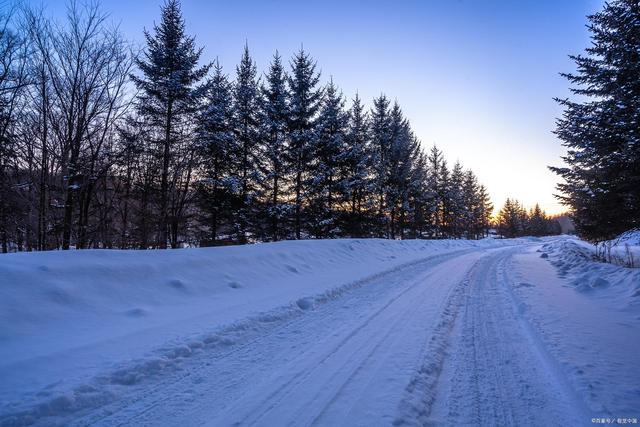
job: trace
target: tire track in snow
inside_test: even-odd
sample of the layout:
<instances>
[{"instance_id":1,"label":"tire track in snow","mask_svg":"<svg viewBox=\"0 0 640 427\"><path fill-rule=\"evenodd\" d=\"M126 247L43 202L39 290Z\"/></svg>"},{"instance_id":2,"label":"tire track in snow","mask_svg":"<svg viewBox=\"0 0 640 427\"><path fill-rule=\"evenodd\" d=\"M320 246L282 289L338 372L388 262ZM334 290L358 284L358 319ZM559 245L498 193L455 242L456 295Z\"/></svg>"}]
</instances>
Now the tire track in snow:
<instances>
[{"instance_id":1,"label":"tire track in snow","mask_svg":"<svg viewBox=\"0 0 640 427\"><path fill-rule=\"evenodd\" d=\"M433 331L427 345L421 362L406 389L404 399L399 403L398 414L393 422L394 426L410 425L414 426L427 425L436 397L436 390L440 379L443 366L448 355L452 332L460 311L463 306L466 312L468 306L462 303L469 287L479 267L490 261L492 255L488 255L475 262L457 286L452 287L447 297L442 303L440 319Z\"/></svg>"},{"instance_id":2,"label":"tire track in snow","mask_svg":"<svg viewBox=\"0 0 640 427\"><path fill-rule=\"evenodd\" d=\"M207 374L216 375L215 369L229 359L240 361L254 349L258 351L273 344L274 335L295 329L301 321L303 326L308 316L315 317L319 314L315 310L303 311L296 309L292 316L282 318L268 324L266 329L261 329L258 336L241 344L232 344L226 349L204 349L179 363L177 372L169 372L155 380L150 380L132 388L131 394L125 395L114 404L97 410L87 411L74 421L73 425L88 425L92 424L107 425L151 425L156 413L162 412L176 400L176 396L184 396L185 383L190 383L193 378L198 378ZM316 309L331 314L343 300L352 300L356 302L354 312L359 311L358 302L370 300L367 303L379 303L380 298L385 298L385 293L393 293L403 289L401 283L391 287L380 286L386 282L412 274L421 274L449 260L471 253L480 253L482 250L472 249L430 257L422 260L412 262L320 296L316 298ZM209 394L216 398L215 393L219 393L222 401L229 400L222 395L231 390L209 389L196 384L192 395L198 397ZM251 382L250 374L239 373L227 378L240 388L244 382ZM202 417L203 420L210 420L212 415L220 413L231 406L223 403L214 413ZM304 350L296 357L307 357L311 351ZM360 301L362 294L366 298ZM177 408L178 413L182 410Z\"/></svg>"},{"instance_id":3,"label":"tire track in snow","mask_svg":"<svg viewBox=\"0 0 640 427\"><path fill-rule=\"evenodd\" d=\"M267 397L268 407L263 411L259 413L253 413L236 424L241 425L248 421L249 425L254 425L270 411L275 408L294 392L293 389L303 383L318 370L323 368L326 362L340 351L359 333L371 324L371 322L379 316L401 297L414 288L419 282L415 282L412 286L405 289L399 294L390 300L381 308L375 312L356 328L334 347L319 361L317 366L311 370L304 369L300 371L292 378ZM365 361L380 348L385 341L394 330L399 322L402 318L398 317L392 323L388 323L386 330L377 332L376 336L372 336L352 353L353 355L365 350L366 354ZM348 359L328 378L327 384L337 377L343 375L346 367L354 362ZM361 365L357 365L354 371L342 381L343 386L353 376ZM322 411L314 418L314 422L322 415ZM320 397L317 393L316 397Z\"/></svg>"},{"instance_id":4,"label":"tire track in snow","mask_svg":"<svg viewBox=\"0 0 640 427\"><path fill-rule=\"evenodd\" d=\"M438 334L443 325L449 322L447 322L442 320L450 315L449 306L451 306L452 294L456 294L460 288L466 286L466 279L457 284L452 286L447 293L447 295L444 300L440 303L437 311L441 320L433 329L433 330L430 334L432 341L434 336ZM322 420L322 417L333 402L337 401L341 394L348 384L349 380L358 373L364 364L362 364L351 376L344 381L341 387L328 404L324 406L322 411L313 419L312 425L315 425ZM398 319L390 330L387 336L392 332L397 331L397 327L401 320L405 320L405 317L411 317L421 308L418 306L414 306L412 312L406 312L406 316ZM367 362L385 342L381 340L372 351L368 354L367 358L364 362ZM422 298L429 292L428 288L419 296Z\"/></svg>"},{"instance_id":5,"label":"tire track in snow","mask_svg":"<svg viewBox=\"0 0 640 427\"><path fill-rule=\"evenodd\" d=\"M416 312L421 309L421 305L415 304L408 310L402 312L389 327L387 331L375 345L366 355L351 373L342 380L338 389L333 394L330 400L323 405L309 424L316 425L320 423L333 404L337 402L346 394L345 391L357 375L366 370L366 365L382 357L381 353L385 343L387 349L392 349L394 345L401 337L401 333L402 329L401 324L416 315ZM428 293L431 291L429 287L423 285L430 282L429 277L427 276L416 281L407 291L412 290L417 287L421 286L424 290L414 299L419 300L424 300ZM394 332L398 335L389 342L388 339ZM341 372L335 371L334 377L341 375ZM447 294L451 293L450 290Z\"/></svg>"},{"instance_id":6,"label":"tire track in snow","mask_svg":"<svg viewBox=\"0 0 640 427\"><path fill-rule=\"evenodd\" d=\"M405 283L406 287L347 334L337 345L333 347L310 368L303 364L299 372L271 393L257 408L234 408L233 411L244 410L248 412L247 416L237 419L233 425L272 425L275 420L281 425L310 425L320 422L327 411L341 396L341 392L358 374L372 357L379 359L378 351L385 344L390 344L388 340L391 334L400 332L400 323L409 321L414 317L417 311L424 307L416 302L432 301L424 298L434 290L429 287L432 270L439 268L444 262L433 266L419 277ZM286 403L290 405L292 401L299 401L303 399L302 404L297 403L300 408L287 423L282 417L281 406ZM314 385L315 390L308 386L309 378L323 376L325 368L331 369L326 378L321 379L321 385ZM402 311L393 306L405 295L417 289L420 293L411 296L409 301L401 302ZM372 327L372 323L381 318L385 313L387 316L382 326ZM353 345L353 338L361 335L361 343L355 348L345 348ZM350 356L341 363L336 363L332 358L344 357L344 352ZM368 328L373 329L373 333L369 331L362 331ZM447 282L446 289L453 285ZM310 390L314 394L308 395Z\"/></svg>"},{"instance_id":7,"label":"tire track in snow","mask_svg":"<svg viewBox=\"0 0 640 427\"><path fill-rule=\"evenodd\" d=\"M483 426L488 425L516 426L527 425L587 425L590 419L576 402L563 377L551 367L540 342L535 340L522 314L525 308L513 298L505 265L508 259L519 250L507 249L479 263L472 273L472 280L463 300L464 308L459 322L455 325L450 346L451 357L445 361L438 389L432 406L418 424L457 425Z\"/></svg>"}]
</instances>

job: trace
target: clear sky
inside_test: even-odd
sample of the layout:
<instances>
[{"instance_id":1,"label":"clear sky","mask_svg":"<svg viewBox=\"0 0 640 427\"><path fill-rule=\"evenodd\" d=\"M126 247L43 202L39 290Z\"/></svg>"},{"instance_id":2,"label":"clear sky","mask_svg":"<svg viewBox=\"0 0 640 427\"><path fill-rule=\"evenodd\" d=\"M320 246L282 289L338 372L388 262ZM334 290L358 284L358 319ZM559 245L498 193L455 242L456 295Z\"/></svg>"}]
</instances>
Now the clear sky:
<instances>
[{"instance_id":1,"label":"clear sky","mask_svg":"<svg viewBox=\"0 0 640 427\"><path fill-rule=\"evenodd\" d=\"M585 16L600 9L603 0L513 0L333 1L272 0L252 1L181 0L188 31L204 49L204 60L218 59L232 76L246 40L260 72L265 70L275 49L287 58L302 45L317 61L325 81L332 77L350 100L357 91L370 106L372 98L383 92L392 99L397 99L425 148L437 143L450 163L459 160L474 171L490 191L494 204L501 205L507 197L516 197L528 207L538 201L550 214L564 210L553 198L556 176L547 169L547 165L558 165L564 150L551 132L561 111L552 98L569 96L567 82L557 74L575 69L567 54L582 52L589 42ZM150 28L159 20L161 0L101 0L102 7L121 28L127 38L143 43L142 28ZM64 0L41 0L47 10L56 15L64 11Z\"/></svg>"}]
</instances>

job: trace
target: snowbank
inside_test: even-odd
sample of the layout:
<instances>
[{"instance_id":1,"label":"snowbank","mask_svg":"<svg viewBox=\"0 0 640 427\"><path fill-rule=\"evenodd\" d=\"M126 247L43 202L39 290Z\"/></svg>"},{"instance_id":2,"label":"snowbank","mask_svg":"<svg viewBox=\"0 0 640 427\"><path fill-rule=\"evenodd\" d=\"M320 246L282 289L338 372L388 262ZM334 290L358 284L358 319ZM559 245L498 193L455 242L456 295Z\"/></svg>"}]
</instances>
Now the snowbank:
<instances>
[{"instance_id":1,"label":"snowbank","mask_svg":"<svg viewBox=\"0 0 640 427\"><path fill-rule=\"evenodd\" d=\"M640 269L602 262L596 257L595 246L574 237L562 236L545 242L538 247L529 247L525 253L515 256L509 266L513 291L522 307L522 314L540 337L555 364L568 380L572 388L587 405L593 416L606 418L637 417L640 400L640 371L638 365L640 350Z\"/></svg>"},{"instance_id":2,"label":"snowbank","mask_svg":"<svg viewBox=\"0 0 640 427\"><path fill-rule=\"evenodd\" d=\"M88 385L99 376L103 384L122 385L134 384L171 366L172 362L204 346L227 345L233 341L234 331L259 330L263 324L311 308L318 299L330 298L343 289L369 276L429 257L457 251L505 245L514 242L493 240L473 241L393 241L373 239L284 242L237 247L191 249L175 251L146 251L88 250L84 251L7 254L0 258L0 425L74 411L109 399L113 389ZM25 416L16 418L8 415L21 413Z\"/></svg>"},{"instance_id":3,"label":"snowbank","mask_svg":"<svg viewBox=\"0 0 640 427\"><path fill-rule=\"evenodd\" d=\"M611 259L616 264L628 267L640 268L640 229L632 230L623 233L615 239L609 242L605 242L604 247L610 247Z\"/></svg>"},{"instance_id":4,"label":"snowbank","mask_svg":"<svg viewBox=\"0 0 640 427\"><path fill-rule=\"evenodd\" d=\"M636 230L631 230L621 234L616 240L618 244L622 246L626 244L633 246L640 246L640 229Z\"/></svg>"},{"instance_id":5,"label":"snowbank","mask_svg":"<svg viewBox=\"0 0 640 427\"><path fill-rule=\"evenodd\" d=\"M593 293L595 297L613 298L623 303L640 304L640 268L627 268L620 265L602 262L597 255L595 246L576 238L563 238L546 243L541 249L541 257L546 258L556 267L560 277L566 279L577 291L585 293ZM640 238L640 232L627 233L624 242L631 247L631 243L637 243ZM621 251L622 240L614 247ZM633 246L633 250L639 249L638 253L640 254L640 247Z\"/></svg>"}]
</instances>

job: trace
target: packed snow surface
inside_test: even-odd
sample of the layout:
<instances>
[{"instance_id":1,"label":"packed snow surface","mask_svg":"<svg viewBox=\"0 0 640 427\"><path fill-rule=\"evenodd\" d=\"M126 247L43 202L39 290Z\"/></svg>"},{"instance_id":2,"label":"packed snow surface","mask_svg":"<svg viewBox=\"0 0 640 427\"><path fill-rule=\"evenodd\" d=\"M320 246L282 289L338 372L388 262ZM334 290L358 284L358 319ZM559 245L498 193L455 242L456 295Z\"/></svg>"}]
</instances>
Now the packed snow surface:
<instances>
[{"instance_id":1,"label":"packed snow surface","mask_svg":"<svg viewBox=\"0 0 640 427\"><path fill-rule=\"evenodd\" d=\"M102 426L245 425L591 425L593 417L640 418L640 270L597 262L591 246L571 237L545 239L408 241L367 239L283 242L248 246L170 251L82 251L0 255L0 425L98 425Z\"/></svg>"}]
</instances>

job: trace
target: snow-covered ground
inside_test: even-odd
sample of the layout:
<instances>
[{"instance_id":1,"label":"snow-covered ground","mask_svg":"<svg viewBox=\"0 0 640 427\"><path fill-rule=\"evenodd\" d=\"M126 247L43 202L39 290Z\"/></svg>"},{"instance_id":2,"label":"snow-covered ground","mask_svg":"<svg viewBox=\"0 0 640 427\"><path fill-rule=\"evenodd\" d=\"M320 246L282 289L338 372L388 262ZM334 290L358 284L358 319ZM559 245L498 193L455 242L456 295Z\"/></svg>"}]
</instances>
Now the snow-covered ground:
<instances>
[{"instance_id":1,"label":"snow-covered ground","mask_svg":"<svg viewBox=\"0 0 640 427\"><path fill-rule=\"evenodd\" d=\"M640 230L632 230L621 234L616 239L606 242L602 245L605 252L610 246L611 256L611 261L619 265L633 267L640 267Z\"/></svg>"},{"instance_id":2,"label":"snow-covered ground","mask_svg":"<svg viewBox=\"0 0 640 427\"><path fill-rule=\"evenodd\" d=\"M248 246L170 251L74 251L0 256L0 425L337 425L537 425L544 424L589 425L595 416L640 418L640 271L593 261L589 246L571 237L542 239L429 241L349 240L283 242Z\"/></svg>"}]
</instances>

